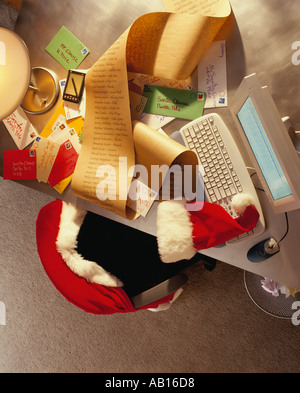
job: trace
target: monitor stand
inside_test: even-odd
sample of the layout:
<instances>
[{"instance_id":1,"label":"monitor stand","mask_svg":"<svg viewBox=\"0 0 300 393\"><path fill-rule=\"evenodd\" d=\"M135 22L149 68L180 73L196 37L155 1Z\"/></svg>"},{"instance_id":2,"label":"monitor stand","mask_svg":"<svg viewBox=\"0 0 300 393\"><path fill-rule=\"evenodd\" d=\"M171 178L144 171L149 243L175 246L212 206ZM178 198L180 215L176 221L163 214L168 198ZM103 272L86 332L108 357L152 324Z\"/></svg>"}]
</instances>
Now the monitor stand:
<instances>
[{"instance_id":1,"label":"monitor stand","mask_svg":"<svg viewBox=\"0 0 300 393\"><path fill-rule=\"evenodd\" d=\"M296 131L292 123L290 118L287 116L285 117L283 117L282 120L291 139L296 151L298 153L299 159L300 157L300 131Z\"/></svg>"}]
</instances>

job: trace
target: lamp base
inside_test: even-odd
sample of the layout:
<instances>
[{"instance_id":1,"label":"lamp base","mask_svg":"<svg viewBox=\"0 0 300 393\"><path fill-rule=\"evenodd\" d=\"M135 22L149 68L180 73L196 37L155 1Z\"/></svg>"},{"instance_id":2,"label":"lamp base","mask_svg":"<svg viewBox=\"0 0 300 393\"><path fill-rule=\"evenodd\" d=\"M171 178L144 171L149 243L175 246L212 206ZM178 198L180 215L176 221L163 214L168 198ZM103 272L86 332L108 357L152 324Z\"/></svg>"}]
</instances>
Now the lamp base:
<instances>
[{"instance_id":1,"label":"lamp base","mask_svg":"<svg viewBox=\"0 0 300 393\"><path fill-rule=\"evenodd\" d=\"M58 97L59 93L59 86L57 76L51 71L45 68L41 67L33 67L31 71L31 75L30 84L27 92L21 105L24 111L31 114L40 114L44 113L50 109L55 103Z\"/></svg>"}]
</instances>

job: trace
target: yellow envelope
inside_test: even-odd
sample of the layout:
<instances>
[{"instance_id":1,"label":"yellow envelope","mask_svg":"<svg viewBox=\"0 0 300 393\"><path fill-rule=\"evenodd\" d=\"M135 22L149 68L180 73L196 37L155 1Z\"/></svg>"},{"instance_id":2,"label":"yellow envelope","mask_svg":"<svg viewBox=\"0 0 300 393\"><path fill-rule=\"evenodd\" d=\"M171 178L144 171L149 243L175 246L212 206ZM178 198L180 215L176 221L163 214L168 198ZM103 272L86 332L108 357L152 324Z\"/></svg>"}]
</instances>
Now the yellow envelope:
<instances>
[{"instance_id":1,"label":"yellow envelope","mask_svg":"<svg viewBox=\"0 0 300 393\"><path fill-rule=\"evenodd\" d=\"M60 115L66 117L63 102L61 102L57 109L45 127L42 131L40 135L46 138L53 132L52 128L54 124L59 116ZM83 129L84 123L84 119L81 117L76 117L78 118L67 120L66 121L67 125L71 128L75 129L75 130L80 138ZM58 183L54 188L56 190L60 193L63 193L66 188L69 184L72 178L72 174L65 179Z\"/></svg>"}]
</instances>

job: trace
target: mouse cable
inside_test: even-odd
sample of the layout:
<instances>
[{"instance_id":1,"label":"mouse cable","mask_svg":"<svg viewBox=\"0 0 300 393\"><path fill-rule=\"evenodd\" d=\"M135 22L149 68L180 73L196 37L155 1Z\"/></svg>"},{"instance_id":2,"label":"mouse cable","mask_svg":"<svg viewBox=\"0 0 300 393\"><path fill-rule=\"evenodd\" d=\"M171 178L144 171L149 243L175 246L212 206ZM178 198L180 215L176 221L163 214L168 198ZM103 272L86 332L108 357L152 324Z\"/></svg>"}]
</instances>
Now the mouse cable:
<instances>
[{"instance_id":1,"label":"mouse cable","mask_svg":"<svg viewBox=\"0 0 300 393\"><path fill-rule=\"evenodd\" d=\"M278 241L278 244L286 237L289 231L289 224L287 212L285 212L286 222L286 231L282 238Z\"/></svg>"},{"instance_id":2,"label":"mouse cable","mask_svg":"<svg viewBox=\"0 0 300 393\"><path fill-rule=\"evenodd\" d=\"M261 191L265 192L264 189L260 188L255 186L255 189ZM257 174L257 172L253 172L250 176L251 179L252 177L253 176ZM249 169L253 169L254 171L254 168L248 167L246 168Z\"/></svg>"},{"instance_id":3,"label":"mouse cable","mask_svg":"<svg viewBox=\"0 0 300 393\"><path fill-rule=\"evenodd\" d=\"M279 244L287 235L289 231L289 222L287 212L285 212L286 224L286 231L282 238L277 242ZM257 189L257 190L265 192L264 189L257 187L254 188ZM250 176L250 179L253 175L257 174L257 172L253 172ZM255 169L253 168L247 168L250 169Z\"/></svg>"}]
</instances>

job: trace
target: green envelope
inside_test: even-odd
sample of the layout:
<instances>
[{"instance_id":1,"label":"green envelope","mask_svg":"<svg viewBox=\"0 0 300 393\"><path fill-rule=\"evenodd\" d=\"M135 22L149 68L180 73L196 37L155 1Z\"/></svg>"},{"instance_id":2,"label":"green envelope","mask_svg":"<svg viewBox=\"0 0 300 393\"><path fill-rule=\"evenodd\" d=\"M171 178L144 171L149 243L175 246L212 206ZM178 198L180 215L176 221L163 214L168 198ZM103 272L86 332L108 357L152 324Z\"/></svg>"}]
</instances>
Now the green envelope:
<instances>
[{"instance_id":1,"label":"green envelope","mask_svg":"<svg viewBox=\"0 0 300 393\"><path fill-rule=\"evenodd\" d=\"M47 46L45 50L67 70L76 69L85 58L91 51L76 37L64 26L62 27Z\"/></svg>"},{"instance_id":2,"label":"green envelope","mask_svg":"<svg viewBox=\"0 0 300 393\"><path fill-rule=\"evenodd\" d=\"M150 85L145 85L144 88L143 94L148 100L143 112L154 114L167 116L180 118L189 120L193 120L203 115L203 111L206 97L206 93L195 91L178 89L158 86Z\"/></svg>"}]
</instances>

